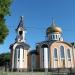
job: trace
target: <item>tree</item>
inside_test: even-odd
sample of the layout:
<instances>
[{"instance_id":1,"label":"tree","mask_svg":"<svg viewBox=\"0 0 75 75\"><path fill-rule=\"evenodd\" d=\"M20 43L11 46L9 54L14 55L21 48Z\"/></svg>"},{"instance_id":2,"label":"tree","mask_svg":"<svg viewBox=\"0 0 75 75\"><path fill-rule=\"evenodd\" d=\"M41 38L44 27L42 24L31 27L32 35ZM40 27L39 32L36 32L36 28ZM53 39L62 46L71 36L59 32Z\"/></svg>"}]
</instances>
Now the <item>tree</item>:
<instances>
[{"instance_id":1,"label":"tree","mask_svg":"<svg viewBox=\"0 0 75 75\"><path fill-rule=\"evenodd\" d=\"M10 15L10 6L12 2L12 0L0 0L0 44L4 42L5 37L7 36L9 31L6 25L5 21L5 17L8 15Z\"/></svg>"},{"instance_id":2,"label":"tree","mask_svg":"<svg viewBox=\"0 0 75 75\"><path fill-rule=\"evenodd\" d=\"M10 53L8 52L6 53L4 53L0 54L0 66L5 66L5 65L7 62L10 63Z\"/></svg>"}]
</instances>

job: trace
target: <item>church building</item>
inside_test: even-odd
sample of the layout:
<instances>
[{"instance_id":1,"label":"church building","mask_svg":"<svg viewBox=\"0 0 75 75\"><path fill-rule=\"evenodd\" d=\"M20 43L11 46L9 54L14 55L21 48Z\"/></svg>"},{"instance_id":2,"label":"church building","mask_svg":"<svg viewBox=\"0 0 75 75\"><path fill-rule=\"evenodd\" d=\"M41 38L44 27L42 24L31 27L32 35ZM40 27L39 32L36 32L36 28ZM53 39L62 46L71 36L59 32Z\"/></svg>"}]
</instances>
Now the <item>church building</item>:
<instances>
[{"instance_id":1,"label":"church building","mask_svg":"<svg viewBox=\"0 0 75 75\"><path fill-rule=\"evenodd\" d=\"M33 70L45 69L49 69L64 68L75 68L75 44L73 43L69 43L64 41L63 38L62 33L63 35L62 30L54 21L54 19L51 24L46 30L46 40L42 41L37 43L36 46L35 50L30 50L30 46L26 43L26 28L24 28L23 17L21 17L19 24L16 30L17 34L17 36L15 40L15 43L14 43L10 45L11 55L11 69L14 70L20 70L18 71L25 70L30 70L34 69Z\"/></svg>"},{"instance_id":2,"label":"church building","mask_svg":"<svg viewBox=\"0 0 75 75\"><path fill-rule=\"evenodd\" d=\"M16 70L20 71L23 70L27 70L28 66L28 61L27 57L28 59L27 53L28 55L28 51L30 47L26 42L26 34L25 36L26 32L26 29L24 28L23 17L22 15L18 26L16 30L17 34L17 36L15 40L15 43L14 43L10 45L11 55L11 61L10 65L11 63L11 68L12 70Z\"/></svg>"},{"instance_id":3,"label":"church building","mask_svg":"<svg viewBox=\"0 0 75 75\"><path fill-rule=\"evenodd\" d=\"M49 69L64 68L75 68L75 47L74 43L69 43L64 41L62 35L62 29L56 25L57 24L53 21L55 20L53 20L51 25L46 29L46 37L47 39L36 44L36 50L29 52L29 68L38 69Z\"/></svg>"}]
</instances>

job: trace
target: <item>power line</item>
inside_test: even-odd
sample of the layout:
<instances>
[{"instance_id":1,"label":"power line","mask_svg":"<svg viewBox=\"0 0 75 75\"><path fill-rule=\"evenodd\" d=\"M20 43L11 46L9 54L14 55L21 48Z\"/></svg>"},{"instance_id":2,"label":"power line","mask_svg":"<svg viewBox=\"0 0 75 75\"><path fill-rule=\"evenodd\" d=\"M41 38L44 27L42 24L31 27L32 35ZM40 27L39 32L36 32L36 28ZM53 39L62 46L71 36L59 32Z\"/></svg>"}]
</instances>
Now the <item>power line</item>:
<instances>
[{"instance_id":1,"label":"power line","mask_svg":"<svg viewBox=\"0 0 75 75\"><path fill-rule=\"evenodd\" d=\"M40 27L30 26L26 26L26 28L49 28L47 27ZM11 28L12 27L18 28L15 26L7 26ZM69 28L64 28L67 29ZM70 27L69 29L71 29ZM75 28L74 27L74 29L75 29Z\"/></svg>"},{"instance_id":2,"label":"power line","mask_svg":"<svg viewBox=\"0 0 75 75\"><path fill-rule=\"evenodd\" d=\"M34 29L38 30L38 29L42 30L46 30L48 28L44 27L26 27L27 31L29 29ZM64 30L67 31L71 31L69 30L74 31L75 31L75 28L68 28L70 29L66 28L61 29L64 31ZM14 29L12 28L16 26L14 26L9 26L9 30L10 28ZM15 29L16 29L16 28L15 27Z\"/></svg>"}]
</instances>

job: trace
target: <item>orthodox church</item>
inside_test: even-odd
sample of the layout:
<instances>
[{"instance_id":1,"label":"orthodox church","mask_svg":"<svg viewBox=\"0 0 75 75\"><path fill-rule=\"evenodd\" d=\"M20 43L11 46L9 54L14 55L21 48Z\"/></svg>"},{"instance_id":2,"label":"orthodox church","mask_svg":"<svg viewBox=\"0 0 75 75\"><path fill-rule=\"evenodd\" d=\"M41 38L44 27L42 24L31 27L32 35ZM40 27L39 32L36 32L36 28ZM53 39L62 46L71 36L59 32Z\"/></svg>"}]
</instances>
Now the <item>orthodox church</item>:
<instances>
[{"instance_id":1,"label":"orthodox church","mask_svg":"<svg viewBox=\"0 0 75 75\"><path fill-rule=\"evenodd\" d=\"M46 35L47 39L36 44L36 49L34 50L30 50L30 46L26 43L25 37L26 29L24 27L23 18L22 16L18 26L16 30L17 34L17 36L15 42L15 43L10 45L11 55L11 69L14 70L24 70L39 69L46 69L61 68L75 68L75 47L74 43L69 43L64 41L62 35L62 29L56 25L56 24L53 20L52 23L46 30Z\"/></svg>"},{"instance_id":2,"label":"orthodox church","mask_svg":"<svg viewBox=\"0 0 75 75\"><path fill-rule=\"evenodd\" d=\"M38 69L49 69L64 68L75 68L75 44L73 43L69 43L64 41L62 35L62 29L59 27L57 25L54 21L55 20L53 20L51 25L46 29L46 38L48 38L44 41L42 41L36 44L36 50L30 51L28 55L29 56L28 60L29 60L28 64L29 68Z\"/></svg>"},{"instance_id":3,"label":"orthodox church","mask_svg":"<svg viewBox=\"0 0 75 75\"><path fill-rule=\"evenodd\" d=\"M26 42L25 38L26 36L25 37L26 32L26 28L25 30L23 22L23 17L22 15L18 26L16 30L17 34L17 36L15 40L15 43L10 45L11 55L11 60L10 65L11 63L11 69L14 70L24 70L25 69L26 71L28 64L27 66L28 61L27 57L28 58L27 54L28 56L28 51L30 47Z\"/></svg>"}]
</instances>

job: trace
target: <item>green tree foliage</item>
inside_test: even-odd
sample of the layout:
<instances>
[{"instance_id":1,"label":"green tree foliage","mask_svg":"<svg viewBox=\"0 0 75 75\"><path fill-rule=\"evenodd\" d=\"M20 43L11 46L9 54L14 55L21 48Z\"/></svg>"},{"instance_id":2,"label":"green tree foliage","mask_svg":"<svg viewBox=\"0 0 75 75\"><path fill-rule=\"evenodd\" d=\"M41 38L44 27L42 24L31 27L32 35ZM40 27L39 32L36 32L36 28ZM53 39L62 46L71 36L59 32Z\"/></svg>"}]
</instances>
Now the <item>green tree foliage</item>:
<instances>
[{"instance_id":1,"label":"green tree foliage","mask_svg":"<svg viewBox=\"0 0 75 75\"><path fill-rule=\"evenodd\" d=\"M8 15L10 15L10 6L12 2L12 0L0 0L0 44L3 43L5 38L8 34L8 32L9 32L5 22L5 17Z\"/></svg>"},{"instance_id":2,"label":"green tree foliage","mask_svg":"<svg viewBox=\"0 0 75 75\"><path fill-rule=\"evenodd\" d=\"M0 54L0 66L5 66L7 64L5 63L10 63L10 53L4 53Z\"/></svg>"}]
</instances>

